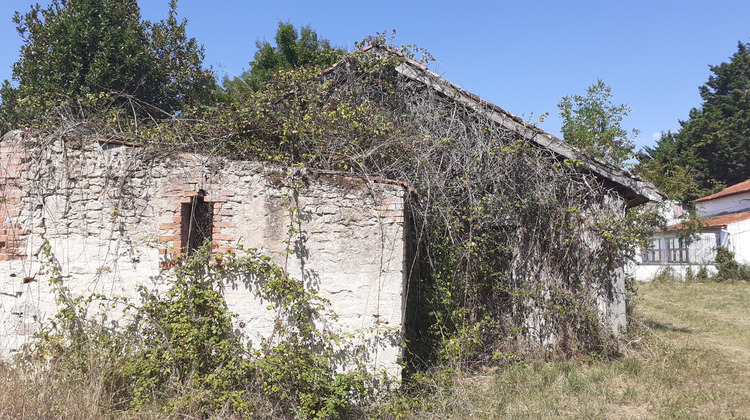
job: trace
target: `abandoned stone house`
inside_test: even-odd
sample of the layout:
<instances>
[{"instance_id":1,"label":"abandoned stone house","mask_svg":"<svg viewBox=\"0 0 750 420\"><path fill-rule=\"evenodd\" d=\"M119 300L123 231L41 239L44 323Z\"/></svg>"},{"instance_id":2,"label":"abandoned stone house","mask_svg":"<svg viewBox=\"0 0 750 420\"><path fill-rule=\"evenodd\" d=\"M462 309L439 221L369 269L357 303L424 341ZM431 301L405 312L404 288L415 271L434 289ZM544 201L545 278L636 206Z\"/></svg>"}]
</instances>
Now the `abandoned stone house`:
<instances>
[{"instance_id":1,"label":"abandoned stone house","mask_svg":"<svg viewBox=\"0 0 750 420\"><path fill-rule=\"evenodd\" d=\"M285 184L286 170L272 166L191 155L180 155L162 159L145 157L147 150L101 140L68 149L61 142L34 138L21 131L7 134L0 144L0 215L2 230L0 256L0 332L3 354L13 352L57 310L48 282L52 263L74 294L98 293L136 298L138 284L150 285L181 251L190 250L209 238L219 253L231 244L242 244L272 256L294 276L330 300L339 322L347 331L373 329L373 338L384 330L401 325L404 317L403 288L406 256L404 206L409 191L398 182L343 177L336 174L304 173L305 185L293 191ZM238 315L237 324L251 341L268 335L274 327L274 313L242 287L225 290L229 308ZM282 260L288 237L291 205L300 209L298 216L305 235L304 244L299 244L294 258ZM372 362L396 373L399 347L390 342L375 344Z\"/></svg>"},{"instance_id":2,"label":"abandoned stone house","mask_svg":"<svg viewBox=\"0 0 750 420\"><path fill-rule=\"evenodd\" d=\"M75 294L91 293L136 298L138 284L158 287L159 275L171 265L177 255L210 238L217 253L239 244L259 250L287 268L290 273L329 300L343 331L361 331L370 342L370 364L395 376L400 376L401 343L383 331L401 331L406 318L406 287L413 256L406 203L414 193L399 181L349 177L336 173L295 170L258 163L187 154L162 156L145 148L100 139L83 140L73 146L60 139L36 137L29 131L9 132L0 142L0 352L6 355L16 350L57 311L48 279L53 268ZM587 158L569 145L448 82L414 62L407 61L396 69L402 76L416 80L469 108L489 107L493 121L562 158L582 161L582 170L592 173L631 206L662 198L653 187L612 166ZM237 314L236 326L251 342L271 333L275 314L243 287L225 290L228 308ZM599 310L617 332L625 326L625 291L622 276L614 276L613 293L602 297ZM303 238L291 259L285 257L290 222L289 207L298 208L297 222ZM305 181L295 185L290 179Z\"/></svg>"}]
</instances>

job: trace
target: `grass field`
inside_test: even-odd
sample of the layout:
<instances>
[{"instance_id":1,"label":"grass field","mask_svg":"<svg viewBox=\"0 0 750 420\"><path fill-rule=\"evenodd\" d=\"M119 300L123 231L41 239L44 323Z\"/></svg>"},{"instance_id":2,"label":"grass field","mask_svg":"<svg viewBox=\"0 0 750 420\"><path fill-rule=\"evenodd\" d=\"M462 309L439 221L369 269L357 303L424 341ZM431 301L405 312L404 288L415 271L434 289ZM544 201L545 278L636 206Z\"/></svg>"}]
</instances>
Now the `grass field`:
<instances>
[{"instance_id":1,"label":"grass field","mask_svg":"<svg viewBox=\"0 0 750 420\"><path fill-rule=\"evenodd\" d=\"M458 377L455 386L448 390L436 389L434 395L425 399L423 408L414 414L414 418L510 418L629 419L750 418L750 284L743 282L726 283L665 283L640 285L629 341L620 359L612 361L597 360L538 362L519 363L487 374Z\"/></svg>"}]
</instances>

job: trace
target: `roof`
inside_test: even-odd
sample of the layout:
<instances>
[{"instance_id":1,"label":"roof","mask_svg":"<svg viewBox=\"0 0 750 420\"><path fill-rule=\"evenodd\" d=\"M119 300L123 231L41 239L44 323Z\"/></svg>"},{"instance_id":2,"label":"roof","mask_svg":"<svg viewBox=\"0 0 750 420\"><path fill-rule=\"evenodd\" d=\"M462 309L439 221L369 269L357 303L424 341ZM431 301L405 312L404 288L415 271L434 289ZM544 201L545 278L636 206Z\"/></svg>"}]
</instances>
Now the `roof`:
<instances>
[{"instance_id":1,"label":"roof","mask_svg":"<svg viewBox=\"0 0 750 420\"><path fill-rule=\"evenodd\" d=\"M704 228L721 227L734 223L750 219L750 210L745 212L735 213L716 216L705 218L700 220ZM678 230L683 228L682 223L667 226L667 230Z\"/></svg>"},{"instance_id":2,"label":"roof","mask_svg":"<svg viewBox=\"0 0 750 420\"><path fill-rule=\"evenodd\" d=\"M709 201L743 193L750 192L750 180L746 180L746 181L739 183L724 189L716 193L703 197L697 199L693 201L694 203L701 202Z\"/></svg>"},{"instance_id":3,"label":"roof","mask_svg":"<svg viewBox=\"0 0 750 420\"><path fill-rule=\"evenodd\" d=\"M430 71L424 65L408 59L396 67L396 71L409 79L421 83L443 95L477 112L489 112L488 117L493 121L503 127L517 133L532 144L539 146L565 159L581 161L583 170L593 174L606 186L614 189L627 200L628 206L634 206L651 201L662 202L666 197L654 185L608 163L600 161L589 156L569 144L512 114L496 105L474 94L464 90L440 76ZM394 53L385 46L376 47ZM375 47L369 46L362 51L368 50Z\"/></svg>"}]
</instances>

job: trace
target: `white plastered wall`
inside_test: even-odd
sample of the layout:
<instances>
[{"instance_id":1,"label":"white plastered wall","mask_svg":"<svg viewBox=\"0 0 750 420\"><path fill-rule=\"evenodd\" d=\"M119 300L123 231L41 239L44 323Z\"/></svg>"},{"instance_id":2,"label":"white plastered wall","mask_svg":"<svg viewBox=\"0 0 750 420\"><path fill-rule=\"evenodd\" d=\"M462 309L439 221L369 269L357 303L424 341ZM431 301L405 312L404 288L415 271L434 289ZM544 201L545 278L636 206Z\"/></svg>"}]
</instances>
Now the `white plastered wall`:
<instances>
[{"instance_id":1,"label":"white plastered wall","mask_svg":"<svg viewBox=\"0 0 750 420\"><path fill-rule=\"evenodd\" d=\"M335 326L368 342L367 362L376 370L384 370L394 377L400 377L400 335L404 314L405 252L404 203L408 193L401 184L344 177L340 175L298 172L291 181L286 169L252 163L183 155L148 161L139 149L118 145L86 144L80 149L65 148L60 142L51 142L39 148L20 136L5 136L2 146L20 148L31 154L31 169L21 177L29 194L19 206L21 213L16 219L28 232L23 260L0 261L0 352L5 355L16 351L58 311L48 278L56 273L75 296L94 292L138 300L137 285L166 289L162 282L165 258L164 227L175 223L183 193L203 189L215 203L222 229L216 234L222 247L243 246L257 248L332 303L331 308L338 316ZM244 284L224 289L228 307L237 314L236 329L253 345L271 332L275 315ZM291 206L299 208L294 220L301 236L292 238L293 255L285 254ZM106 310L105 324L121 324L121 306Z\"/></svg>"}]
</instances>

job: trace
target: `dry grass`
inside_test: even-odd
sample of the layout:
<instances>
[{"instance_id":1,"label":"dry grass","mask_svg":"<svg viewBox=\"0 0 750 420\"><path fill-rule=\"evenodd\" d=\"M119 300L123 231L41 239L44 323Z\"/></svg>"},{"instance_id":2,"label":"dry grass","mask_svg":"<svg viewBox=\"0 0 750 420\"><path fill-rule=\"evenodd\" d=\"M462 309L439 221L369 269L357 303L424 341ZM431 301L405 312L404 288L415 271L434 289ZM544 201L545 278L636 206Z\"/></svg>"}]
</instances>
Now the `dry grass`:
<instances>
[{"instance_id":1,"label":"dry grass","mask_svg":"<svg viewBox=\"0 0 750 420\"><path fill-rule=\"evenodd\" d=\"M123 418L154 419L177 418L177 416L167 416L157 407L147 407L134 416L119 412L108 412L103 408L110 399L103 385L107 362L101 359L99 354L88 356L92 369L84 377L62 377L57 375L65 370L52 368L48 371L38 372L30 364L18 365L0 362L0 420L13 419L57 419L90 420L106 418Z\"/></svg>"},{"instance_id":2,"label":"dry grass","mask_svg":"<svg viewBox=\"0 0 750 420\"><path fill-rule=\"evenodd\" d=\"M412 418L511 418L515 419L562 418L576 419L709 418L750 418L750 283L732 283L666 283L641 285L629 344L620 360L538 361L516 364L485 375L455 376L453 388L438 391L421 401L422 406Z\"/></svg>"},{"instance_id":3,"label":"dry grass","mask_svg":"<svg viewBox=\"0 0 750 420\"><path fill-rule=\"evenodd\" d=\"M1 364L0 369L0 380L2 387L0 394L0 419L54 419L58 418L79 419L97 419L101 417L99 406L99 399L101 395L100 381L95 378L89 378L73 381L63 381L7 364Z\"/></svg>"}]
</instances>

